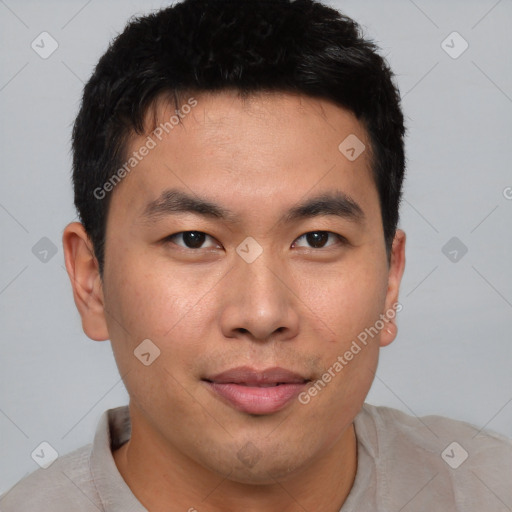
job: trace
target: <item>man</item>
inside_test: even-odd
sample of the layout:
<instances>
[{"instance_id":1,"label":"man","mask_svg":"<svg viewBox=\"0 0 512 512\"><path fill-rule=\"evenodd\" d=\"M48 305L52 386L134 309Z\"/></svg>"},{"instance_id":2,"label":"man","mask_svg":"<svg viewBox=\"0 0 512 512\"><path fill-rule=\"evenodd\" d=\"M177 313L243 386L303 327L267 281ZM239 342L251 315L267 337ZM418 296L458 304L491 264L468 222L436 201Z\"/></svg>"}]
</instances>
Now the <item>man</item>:
<instances>
[{"instance_id":1,"label":"man","mask_svg":"<svg viewBox=\"0 0 512 512\"><path fill-rule=\"evenodd\" d=\"M403 119L393 75L373 44L363 39L354 21L313 0L187 1L131 22L101 59L86 87L73 133L75 203L82 222L67 225L63 237L66 265L85 333L93 340L110 340L121 376L130 396L129 406L105 411L92 444L61 457L48 468L36 471L5 494L0 503L2 511L287 511L336 511L511 510L512 446L506 439L468 424L436 416L416 418L392 409L364 404L377 368L379 350L396 338L400 283L405 263L405 234L397 226L404 168Z\"/></svg>"}]
</instances>

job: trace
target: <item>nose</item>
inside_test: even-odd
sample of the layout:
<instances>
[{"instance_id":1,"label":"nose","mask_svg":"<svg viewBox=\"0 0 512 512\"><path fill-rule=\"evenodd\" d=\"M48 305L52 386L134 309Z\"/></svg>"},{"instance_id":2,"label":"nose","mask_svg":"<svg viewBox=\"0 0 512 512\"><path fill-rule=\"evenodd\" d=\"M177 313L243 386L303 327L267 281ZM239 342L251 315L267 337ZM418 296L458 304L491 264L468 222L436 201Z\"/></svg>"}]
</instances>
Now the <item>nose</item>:
<instances>
[{"instance_id":1,"label":"nose","mask_svg":"<svg viewBox=\"0 0 512 512\"><path fill-rule=\"evenodd\" d=\"M265 252L250 264L241 259L235 263L235 268L229 273L230 279L226 286L228 292L224 296L220 321L223 334L228 338L245 338L257 341L285 340L292 339L296 336L299 330L299 315L300 301L295 290L296 286L292 276L279 265L269 257L264 256Z\"/></svg>"}]
</instances>

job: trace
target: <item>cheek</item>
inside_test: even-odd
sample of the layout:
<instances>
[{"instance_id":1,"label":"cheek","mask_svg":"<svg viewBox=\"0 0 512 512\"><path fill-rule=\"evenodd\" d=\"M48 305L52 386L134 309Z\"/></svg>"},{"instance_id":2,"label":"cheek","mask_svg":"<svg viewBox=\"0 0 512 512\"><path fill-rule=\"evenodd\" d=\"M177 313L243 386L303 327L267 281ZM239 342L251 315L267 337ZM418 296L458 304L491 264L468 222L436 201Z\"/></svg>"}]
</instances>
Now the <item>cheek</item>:
<instances>
[{"instance_id":1,"label":"cheek","mask_svg":"<svg viewBox=\"0 0 512 512\"><path fill-rule=\"evenodd\" d=\"M373 381L378 362L380 333L373 329L383 311L387 285L386 276L384 269L361 258L361 263L348 264L329 276L316 276L316 284L322 282L323 286L312 286L312 281L303 281L302 287L306 303L315 314L312 321L316 323L317 327L327 334L329 341L319 344L317 339L310 349L320 356L323 368L320 382L306 390L307 396L304 396L305 407L313 407L320 425L332 425L332 435L336 435L346 418L356 414L363 402ZM338 414L343 409L344 415Z\"/></svg>"},{"instance_id":2,"label":"cheek","mask_svg":"<svg viewBox=\"0 0 512 512\"><path fill-rule=\"evenodd\" d=\"M106 296L106 304L109 332L117 366L130 396L140 405L145 404L157 410L172 402L178 410L187 409L187 396L179 384L180 372L189 372L197 350L191 341L189 324L194 304L199 299L190 293L184 281L154 271L146 271L149 265L126 258L120 261L115 273L108 275L109 292ZM143 361L143 353L149 353L147 366ZM147 404L149 396L152 404Z\"/></svg>"},{"instance_id":3,"label":"cheek","mask_svg":"<svg viewBox=\"0 0 512 512\"><path fill-rule=\"evenodd\" d=\"M107 297L112 314L117 314L117 319L133 338L161 338L175 328L180 321L190 312L197 300L193 285L174 271L167 272L151 262L146 262L141 258L126 258L120 262L114 274L110 276L109 287L110 292Z\"/></svg>"},{"instance_id":4,"label":"cheek","mask_svg":"<svg viewBox=\"0 0 512 512\"><path fill-rule=\"evenodd\" d=\"M163 262L145 260L141 255L130 256L126 255L117 260L116 269L105 276L109 291L105 295L108 327L117 363L122 374L134 367L138 370L141 363L134 356L134 351L144 340L149 339L160 350L156 364L184 372L202 349L201 345L206 338L205 331L210 325L209 319L212 313L208 292L219 278L214 275L197 272L184 272L177 269L171 269Z\"/></svg>"},{"instance_id":5,"label":"cheek","mask_svg":"<svg viewBox=\"0 0 512 512\"><path fill-rule=\"evenodd\" d=\"M307 307L306 310L311 311L313 320L324 325L324 329L329 333L329 338L333 338L342 344L356 337L362 331L376 322L384 306L387 284L385 276L379 268L370 264L348 264L325 273L319 272L314 273L314 278L307 278L308 274L313 276L312 272L306 273L302 272L296 283L300 283L299 296Z\"/></svg>"}]
</instances>

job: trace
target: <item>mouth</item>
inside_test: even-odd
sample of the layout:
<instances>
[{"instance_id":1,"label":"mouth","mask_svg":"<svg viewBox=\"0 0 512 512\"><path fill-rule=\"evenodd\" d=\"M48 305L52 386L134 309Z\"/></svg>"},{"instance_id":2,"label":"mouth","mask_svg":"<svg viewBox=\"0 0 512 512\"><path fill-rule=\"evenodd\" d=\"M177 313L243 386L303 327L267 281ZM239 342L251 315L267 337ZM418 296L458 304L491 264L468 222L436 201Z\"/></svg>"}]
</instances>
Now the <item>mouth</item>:
<instances>
[{"instance_id":1,"label":"mouth","mask_svg":"<svg viewBox=\"0 0 512 512\"><path fill-rule=\"evenodd\" d=\"M208 388L212 391L214 395L225 403L242 412L259 415L272 414L284 408L304 389L311 379L296 372L277 367L260 370L247 367L237 367L216 375L202 379Z\"/></svg>"}]
</instances>

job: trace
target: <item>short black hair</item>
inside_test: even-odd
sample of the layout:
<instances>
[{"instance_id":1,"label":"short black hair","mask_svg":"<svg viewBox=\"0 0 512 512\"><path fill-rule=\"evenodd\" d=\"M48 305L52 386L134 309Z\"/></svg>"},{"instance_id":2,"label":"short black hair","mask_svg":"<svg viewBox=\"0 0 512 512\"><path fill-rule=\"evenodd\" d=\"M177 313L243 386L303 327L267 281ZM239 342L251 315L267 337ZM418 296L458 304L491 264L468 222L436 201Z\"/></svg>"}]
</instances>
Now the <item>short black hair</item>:
<instances>
[{"instance_id":1,"label":"short black hair","mask_svg":"<svg viewBox=\"0 0 512 512\"><path fill-rule=\"evenodd\" d=\"M379 196L388 259L399 218L399 207L405 167L404 140L405 129L398 88L394 83L394 75L374 42L364 38L360 26L347 16L315 0L186 0L145 16L132 18L122 33L113 40L85 86L80 109L74 124L72 140L74 200L81 221L92 242L101 274L103 270L106 223L110 196L104 187L126 161L126 148L130 135L145 134L145 116L162 96L175 103L177 114L182 97L195 93L237 90L242 98L258 92L289 92L329 100L353 113L365 128L369 136L372 172Z\"/></svg>"}]
</instances>

